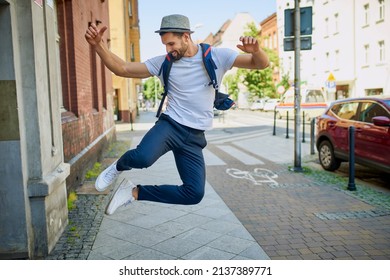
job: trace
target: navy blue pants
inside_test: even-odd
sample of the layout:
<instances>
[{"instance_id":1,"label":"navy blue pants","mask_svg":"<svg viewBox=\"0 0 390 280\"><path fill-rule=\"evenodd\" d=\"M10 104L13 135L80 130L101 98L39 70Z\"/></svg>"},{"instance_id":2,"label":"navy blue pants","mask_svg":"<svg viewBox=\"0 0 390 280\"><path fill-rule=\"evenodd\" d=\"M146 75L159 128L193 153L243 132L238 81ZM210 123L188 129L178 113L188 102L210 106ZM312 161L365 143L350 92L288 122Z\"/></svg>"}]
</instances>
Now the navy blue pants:
<instances>
[{"instance_id":1,"label":"navy blue pants","mask_svg":"<svg viewBox=\"0 0 390 280\"><path fill-rule=\"evenodd\" d=\"M202 151L207 143L205 138L204 131L191 128L181 125L166 115L162 114L157 122L145 135L137 147L126 152L117 162L117 169L120 171L128 170L134 168L146 168L150 166L163 155L169 151L173 152L178 171L183 184L181 185L139 185L138 200L145 200L165 203L189 205L199 203L202 199L204 195L204 191L206 174L204 159Z\"/></svg>"}]
</instances>

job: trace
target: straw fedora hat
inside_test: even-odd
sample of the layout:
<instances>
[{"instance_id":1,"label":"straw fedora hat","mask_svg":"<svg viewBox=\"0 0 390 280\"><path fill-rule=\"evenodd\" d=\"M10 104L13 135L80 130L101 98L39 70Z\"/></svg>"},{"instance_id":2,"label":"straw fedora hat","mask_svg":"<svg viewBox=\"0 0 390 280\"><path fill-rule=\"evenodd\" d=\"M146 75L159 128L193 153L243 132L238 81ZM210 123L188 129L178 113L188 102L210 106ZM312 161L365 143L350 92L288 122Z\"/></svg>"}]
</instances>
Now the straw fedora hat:
<instances>
[{"instance_id":1,"label":"straw fedora hat","mask_svg":"<svg viewBox=\"0 0 390 280\"><path fill-rule=\"evenodd\" d=\"M178 14L172 14L174 15L169 15L162 18L161 25L159 30L155 31L155 33L168 32L175 32L184 33L186 32L191 33L195 32L190 30L190 23L188 17Z\"/></svg>"}]
</instances>

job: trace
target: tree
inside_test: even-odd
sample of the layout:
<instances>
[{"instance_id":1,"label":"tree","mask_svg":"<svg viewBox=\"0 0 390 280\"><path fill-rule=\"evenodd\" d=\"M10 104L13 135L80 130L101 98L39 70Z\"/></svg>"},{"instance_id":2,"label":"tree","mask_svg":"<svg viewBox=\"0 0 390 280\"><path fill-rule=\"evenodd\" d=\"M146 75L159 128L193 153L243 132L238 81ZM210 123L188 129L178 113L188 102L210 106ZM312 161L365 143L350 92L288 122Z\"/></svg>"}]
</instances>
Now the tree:
<instances>
[{"instance_id":1,"label":"tree","mask_svg":"<svg viewBox=\"0 0 390 280\"><path fill-rule=\"evenodd\" d=\"M223 80L223 84L227 90L227 92L233 100L237 100L238 96L239 89L238 88L238 82L237 75L229 74L230 75L226 75Z\"/></svg>"},{"instance_id":2,"label":"tree","mask_svg":"<svg viewBox=\"0 0 390 280\"><path fill-rule=\"evenodd\" d=\"M158 98L156 99L161 99L161 93L163 92L163 88L161 85L160 80L154 77L150 77L144 82L143 87L143 94L144 100L155 100L156 96Z\"/></svg>"},{"instance_id":3,"label":"tree","mask_svg":"<svg viewBox=\"0 0 390 280\"><path fill-rule=\"evenodd\" d=\"M283 86L286 92L287 88L288 90L290 86L289 79L289 73L287 73L282 76L282 80L277 84L277 89L279 86Z\"/></svg>"},{"instance_id":4,"label":"tree","mask_svg":"<svg viewBox=\"0 0 390 280\"><path fill-rule=\"evenodd\" d=\"M275 67L278 67L279 61L277 54L273 50L266 48L263 49L267 54L269 58L270 62L270 66L268 68L261 70L255 70L239 69L237 72L238 80L242 82L248 89L250 93L250 99L254 100L253 99L266 97L270 97L272 98L277 96L276 92L276 88L273 82L273 72ZM254 23L250 23L246 26L248 30L243 34L246 36L251 36L256 38L260 41L259 35L259 31Z\"/></svg>"}]
</instances>

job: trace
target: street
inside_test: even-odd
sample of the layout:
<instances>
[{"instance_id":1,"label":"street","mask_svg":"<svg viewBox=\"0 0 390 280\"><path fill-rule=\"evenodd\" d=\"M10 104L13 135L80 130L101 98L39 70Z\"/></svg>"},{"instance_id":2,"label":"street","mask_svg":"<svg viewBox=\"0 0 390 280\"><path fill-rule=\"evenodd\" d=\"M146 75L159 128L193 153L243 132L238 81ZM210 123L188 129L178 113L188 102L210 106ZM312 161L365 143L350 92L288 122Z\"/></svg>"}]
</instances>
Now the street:
<instances>
[{"instance_id":1,"label":"street","mask_svg":"<svg viewBox=\"0 0 390 280\"><path fill-rule=\"evenodd\" d=\"M268 135L273 133L274 120L274 116L273 112L267 112L244 110L230 110L223 116L216 116L214 124L214 130L221 130L232 136L246 131L250 136L250 133L258 133L258 135ZM390 174L371 169L360 165L355 165L355 177L360 180L375 187L387 192L390 192ZM309 155L312 148L310 142L311 141L310 134L310 122L306 121L304 131L305 129L305 143L301 143L302 157L303 158ZM287 134L286 129L287 123L286 119L276 119L276 136L281 137L286 137ZM294 162L294 152L292 151L274 150L278 157L283 157L284 160ZM344 177L348 177L349 168L347 162L342 164L340 168L335 173ZM289 120L289 132L287 141L294 142L294 120ZM316 161L318 169L322 169L318 161ZM314 145L315 156L318 156L317 150ZM300 130L301 136L303 132L303 126L301 125ZM209 135L212 135L218 132L210 132ZM301 137L301 142L303 139L302 135Z\"/></svg>"}]
</instances>

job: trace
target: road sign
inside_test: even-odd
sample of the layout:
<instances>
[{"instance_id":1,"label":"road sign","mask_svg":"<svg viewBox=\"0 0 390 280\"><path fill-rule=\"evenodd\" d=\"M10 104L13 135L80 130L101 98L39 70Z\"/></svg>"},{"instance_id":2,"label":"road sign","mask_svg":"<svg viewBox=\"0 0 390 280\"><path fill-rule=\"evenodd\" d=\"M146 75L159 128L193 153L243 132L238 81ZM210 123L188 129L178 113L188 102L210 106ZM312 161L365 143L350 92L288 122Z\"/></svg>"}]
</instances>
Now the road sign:
<instances>
[{"instance_id":1,"label":"road sign","mask_svg":"<svg viewBox=\"0 0 390 280\"><path fill-rule=\"evenodd\" d=\"M300 8L300 35L311 35L312 33L312 7L304 7ZM294 36L294 10L296 9L287 9L284 11L285 21L285 32L284 36L289 37Z\"/></svg>"},{"instance_id":2,"label":"road sign","mask_svg":"<svg viewBox=\"0 0 390 280\"><path fill-rule=\"evenodd\" d=\"M335 78L333 74L331 72L328 77L327 81L335 81Z\"/></svg>"},{"instance_id":3,"label":"road sign","mask_svg":"<svg viewBox=\"0 0 390 280\"><path fill-rule=\"evenodd\" d=\"M303 36L305 37L300 37L301 50L311 50L312 44L311 36ZM284 38L284 51L293 51L294 49L294 42L295 38L293 37L291 38Z\"/></svg>"},{"instance_id":4,"label":"road sign","mask_svg":"<svg viewBox=\"0 0 390 280\"><path fill-rule=\"evenodd\" d=\"M335 93L336 91L336 80L333 74L331 73L330 73L326 81L325 82L325 87L327 92L330 93Z\"/></svg>"}]
</instances>

